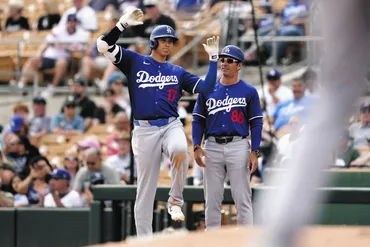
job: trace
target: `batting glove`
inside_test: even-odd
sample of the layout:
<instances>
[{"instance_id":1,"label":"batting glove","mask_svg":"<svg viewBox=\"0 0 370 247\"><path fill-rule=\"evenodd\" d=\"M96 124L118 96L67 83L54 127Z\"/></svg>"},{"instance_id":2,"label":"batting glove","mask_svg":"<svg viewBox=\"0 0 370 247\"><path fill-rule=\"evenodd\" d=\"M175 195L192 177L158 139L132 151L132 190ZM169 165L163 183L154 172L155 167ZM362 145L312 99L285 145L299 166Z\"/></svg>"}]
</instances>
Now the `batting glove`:
<instances>
[{"instance_id":1,"label":"batting glove","mask_svg":"<svg viewBox=\"0 0 370 247\"><path fill-rule=\"evenodd\" d=\"M140 9L132 9L122 16L118 22L117 22L116 26L122 31L128 27L129 26L134 26L141 25L144 23L140 20L142 19L144 15L142 10Z\"/></svg>"},{"instance_id":2,"label":"batting glove","mask_svg":"<svg viewBox=\"0 0 370 247\"><path fill-rule=\"evenodd\" d=\"M205 50L209 55L210 61L218 61L219 47L219 36L215 37L215 36L212 37L207 39L207 45L205 44L203 44L203 46Z\"/></svg>"}]
</instances>

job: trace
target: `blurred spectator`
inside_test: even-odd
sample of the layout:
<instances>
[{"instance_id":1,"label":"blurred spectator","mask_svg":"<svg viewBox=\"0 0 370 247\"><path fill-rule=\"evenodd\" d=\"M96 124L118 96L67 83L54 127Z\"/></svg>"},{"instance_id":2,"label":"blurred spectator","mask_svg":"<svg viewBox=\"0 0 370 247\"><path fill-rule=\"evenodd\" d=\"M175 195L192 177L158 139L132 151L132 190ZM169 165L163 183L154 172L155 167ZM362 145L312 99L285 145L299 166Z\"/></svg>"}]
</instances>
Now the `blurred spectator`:
<instances>
[{"instance_id":1,"label":"blurred spectator","mask_svg":"<svg viewBox=\"0 0 370 247\"><path fill-rule=\"evenodd\" d=\"M17 32L21 30L30 30L30 25L29 27L28 19L23 16L22 15L22 10L24 5L24 1L22 0L9 0L8 6L9 8L9 15L6 20L5 24L5 28L6 32L12 33L13 32Z\"/></svg>"},{"instance_id":2,"label":"blurred spectator","mask_svg":"<svg viewBox=\"0 0 370 247\"><path fill-rule=\"evenodd\" d=\"M32 104L33 112L33 117L30 119L29 124L29 132L30 138L35 139L36 139L37 144L41 138L49 133L50 124L51 122L51 118L47 116L46 115L46 100L39 96L33 99L33 106Z\"/></svg>"},{"instance_id":3,"label":"blurred spectator","mask_svg":"<svg viewBox=\"0 0 370 247\"><path fill-rule=\"evenodd\" d=\"M281 85L281 74L278 70L274 69L272 69L267 72L266 78L268 83L264 88L262 94L262 88L259 92L260 99L263 100L264 98L265 108L270 117L274 114L277 105L281 102L293 99L293 94L291 89L284 85ZM265 98L262 97L264 96Z\"/></svg>"},{"instance_id":4,"label":"blurred spectator","mask_svg":"<svg viewBox=\"0 0 370 247\"><path fill-rule=\"evenodd\" d=\"M66 136L67 137L69 137L81 134L84 132L84 123L83 119L79 116L77 115L76 110L77 105L73 98L69 97L65 103L64 102L63 112L59 114L58 114L52 118L51 125L50 130L51 128L52 133L57 134L62 134Z\"/></svg>"},{"instance_id":5,"label":"blurred spectator","mask_svg":"<svg viewBox=\"0 0 370 247\"><path fill-rule=\"evenodd\" d=\"M96 107L95 103L89 98L86 92L86 83L84 79L78 77L73 80L71 80L70 91L70 96L68 96L67 100L72 96L76 104L76 112L84 121L84 129L86 130L91 127L92 123L92 121L95 117ZM63 108L62 111L63 113Z\"/></svg>"},{"instance_id":6,"label":"blurred spectator","mask_svg":"<svg viewBox=\"0 0 370 247\"><path fill-rule=\"evenodd\" d=\"M50 174L51 178L49 182L49 189L50 193L45 196L44 207L63 207L67 208L82 207L83 205L79 193L74 190L70 190L69 184L71 180L71 177L68 171L64 169L56 169Z\"/></svg>"},{"instance_id":7,"label":"blurred spectator","mask_svg":"<svg viewBox=\"0 0 370 247\"><path fill-rule=\"evenodd\" d=\"M340 145L335 158L336 158L335 165L336 167L349 168L351 165L351 163L360 157L360 153L353 147L353 143L350 137L348 132L347 132L340 137Z\"/></svg>"},{"instance_id":8,"label":"blurred spectator","mask_svg":"<svg viewBox=\"0 0 370 247\"><path fill-rule=\"evenodd\" d=\"M369 150L370 134L370 102L367 102L360 105L360 122L356 122L352 124L349 128L350 137L353 139L353 143L355 148L358 149L362 149Z\"/></svg>"},{"instance_id":9,"label":"blurred spectator","mask_svg":"<svg viewBox=\"0 0 370 247\"><path fill-rule=\"evenodd\" d=\"M118 153L118 149L117 144L115 140L119 135L119 134L124 132L129 133L131 132L131 129L129 120L126 113L124 112L118 112L113 121L114 123L115 129L113 133L110 137L108 137L105 144L106 144L107 150L106 155L109 156L114 155Z\"/></svg>"},{"instance_id":10,"label":"blurred spectator","mask_svg":"<svg viewBox=\"0 0 370 247\"><path fill-rule=\"evenodd\" d=\"M99 119L99 123L110 123L114 118L118 112L126 111L123 108L116 103L116 98L114 90L110 88L104 90L103 94L104 98L103 106L96 110L96 118Z\"/></svg>"},{"instance_id":11,"label":"blurred spectator","mask_svg":"<svg viewBox=\"0 0 370 247\"><path fill-rule=\"evenodd\" d=\"M10 193L5 191L2 191L1 186L2 188L2 180L0 176L0 207L13 207L14 203L14 199L13 194Z\"/></svg>"},{"instance_id":12,"label":"blurred spectator","mask_svg":"<svg viewBox=\"0 0 370 247\"><path fill-rule=\"evenodd\" d=\"M98 12L103 11L110 7L112 7L117 10L118 10L121 0L103 0L105 1L99 0L90 0L88 4L91 8Z\"/></svg>"},{"instance_id":13,"label":"blurred spectator","mask_svg":"<svg viewBox=\"0 0 370 247\"><path fill-rule=\"evenodd\" d=\"M308 95L317 96L319 88L319 85L317 79L317 73L313 70L310 68L309 68L303 73L302 78L305 84L306 88L306 95Z\"/></svg>"},{"instance_id":14,"label":"blurred spectator","mask_svg":"<svg viewBox=\"0 0 370 247\"><path fill-rule=\"evenodd\" d=\"M79 51L84 49L89 39L89 33L78 27L78 20L76 15L72 14L67 16L67 25L53 28L51 32L47 35L45 44L43 44L39 51L40 51L36 56L29 59L22 68L22 73L33 73L53 68L55 69L53 80L46 90L41 93L41 97L47 98L53 95L56 88L66 72L69 65L70 65L71 53L73 51ZM17 83L19 88L23 88L29 79L29 76L22 76L21 80Z\"/></svg>"},{"instance_id":15,"label":"blurred spectator","mask_svg":"<svg viewBox=\"0 0 370 247\"><path fill-rule=\"evenodd\" d=\"M29 109L27 105L22 103L18 103L13 106L13 115L16 115L21 116L25 124L29 123L28 122L29 116Z\"/></svg>"},{"instance_id":16,"label":"blurred spectator","mask_svg":"<svg viewBox=\"0 0 370 247\"><path fill-rule=\"evenodd\" d=\"M128 116L129 119L131 114L131 109L129 96L127 84L127 78L122 72L118 71L117 71L113 73L112 73L108 81L108 86L113 90L115 94L116 102L119 106L123 108Z\"/></svg>"},{"instance_id":17,"label":"blurred spectator","mask_svg":"<svg viewBox=\"0 0 370 247\"><path fill-rule=\"evenodd\" d=\"M82 28L87 31L91 31L93 32L98 30L98 23L96 14L94 10L89 6L84 6L84 1L82 0L73 0L73 3L74 7L72 7L66 10L63 14L58 26L62 27L66 25L68 18L69 15L73 14L77 15L77 19L78 19Z\"/></svg>"},{"instance_id":18,"label":"blurred spectator","mask_svg":"<svg viewBox=\"0 0 370 247\"><path fill-rule=\"evenodd\" d=\"M110 184L120 184L120 180L119 175L116 171L102 163L101 155L98 149L90 148L84 152L83 162L84 166L80 168L76 176L74 187L75 190L80 193L82 197L85 201L85 205L89 205L92 199L92 194L90 189L92 184L96 184L100 180L104 180L99 183Z\"/></svg>"},{"instance_id":19,"label":"blurred spectator","mask_svg":"<svg viewBox=\"0 0 370 247\"><path fill-rule=\"evenodd\" d=\"M51 30L54 26L58 24L61 18L58 8L58 1L56 0L40 0L39 4L44 15L40 16L38 20L37 27L37 31Z\"/></svg>"},{"instance_id":20,"label":"blurred spectator","mask_svg":"<svg viewBox=\"0 0 370 247\"><path fill-rule=\"evenodd\" d=\"M277 106L275 112L273 116L275 120L274 125L276 132L282 127L288 123L290 118L294 116L298 116L298 117L302 118L306 115L308 107L312 104L312 98L308 96L305 96L305 86L302 79L295 79L292 84L293 93L294 97L293 99L281 102Z\"/></svg>"},{"instance_id":21,"label":"blurred spectator","mask_svg":"<svg viewBox=\"0 0 370 247\"><path fill-rule=\"evenodd\" d=\"M64 158L63 164L65 169L68 171L71 177L70 182L70 188L73 188L73 186L75 179L77 173L80 167L80 161L79 161L77 153L67 153L65 157Z\"/></svg>"},{"instance_id":22,"label":"blurred spectator","mask_svg":"<svg viewBox=\"0 0 370 247\"><path fill-rule=\"evenodd\" d=\"M97 137L91 136L90 138L90 136L76 143L78 148L78 155L83 159L84 152L88 149L94 148L92 149L100 150L101 147L99 141L95 138Z\"/></svg>"},{"instance_id":23,"label":"blurred spectator","mask_svg":"<svg viewBox=\"0 0 370 247\"><path fill-rule=\"evenodd\" d=\"M117 171L120 175L120 179L124 181L126 184L130 183L131 171L131 139L129 133L121 133L115 140L117 144L118 148L118 153L115 155L108 157L105 162L107 165ZM134 177L136 177L136 165L134 165Z\"/></svg>"},{"instance_id":24,"label":"blurred spectator","mask_svg":"<svg viewBox=\"0 0 370 247\"><path fill-rule=\"evenodd\" d=\"M12 117L10 121L10 132L12 133L19 134L25 136L28 134L28 128L25 123L22 117L17 115L16 115Z\"/></svg>"},{"instance_id":25,"label":"blurred spectator","mask_svg":"<svg viewBox=\"0 0 370 247\"><path fill-rule=\"evenodd\" d=\"M24 152L23 154L23 149L21 145L20 137L15 134L10 134L5 144L5 148L4 152L5 158L5 162L9 164L14 169L16 173L21 173L25 168L27 164L27 157Z\"/></svg>"},{"instance_id":26,"label":"blurred spectator","mask_svg":"<svg viewBox=\"0 0 370 247\"><path fill-rule=\"evenodd\" d=\"M0 180L2 181L0 186L0 190L3 191L12 193L14 192L11 185L11 182L15 174L15 170L11 165L6 163L3 159L3 154L1 150L0 153Z\"/></svg>"},{"instance_id":27,"label":"blurred spectator","mask_svg":"<svg viewBox=\"0 0 370 247\"><path fill-rule=\"evenodd\" d=\"M22 181L18 175L14 177L12 186L16 192L25 196L27 200L23 197L16 197L20 201L15 200L16 206L43 206L44 202L45 195L49 192L49 187L48 182L50 178L50 174L52 170L52 168L47 158L43 156L35 156L30 162L30 174Z\"/></svg>"},{"instance_id":28,"label":"blurred spectator","mask_svg":"<svg viewBox=\"0 0 370 247\"><path fill-rule=\"evenodd\" d=\"M146 14L149 18L144 21L143 25L139 25L134 27L133 29L135 36L137 36L145 38L149 38L152 31L156 26L161 25L167 25L171 26L174 30L176 30L176 26L174 20L170 17L161 13L158 7L158 1L156 0L143 0L144 9Z\"/></svg>"}]
</instances>

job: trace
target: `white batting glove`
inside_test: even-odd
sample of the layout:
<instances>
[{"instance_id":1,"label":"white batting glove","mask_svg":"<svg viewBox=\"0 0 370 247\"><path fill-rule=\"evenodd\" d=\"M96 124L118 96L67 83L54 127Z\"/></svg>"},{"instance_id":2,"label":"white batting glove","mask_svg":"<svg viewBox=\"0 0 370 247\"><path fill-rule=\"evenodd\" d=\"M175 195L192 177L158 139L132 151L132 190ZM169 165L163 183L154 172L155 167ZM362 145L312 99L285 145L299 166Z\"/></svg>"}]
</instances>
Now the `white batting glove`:
<instances>
[{"instance_id":1,"label":"white batting glove","mask_svg":"<svg viewBox=\"0 0 370 247\"><path fill-rule=\"evenodd\" d=\"M135 26L144 24L143 23L143 21L141 21L144 15L143 11L140 9L136 8L129 11L121 17L119 21L116 26L122 31L126 28L130 26Z\"/></svg>"},{"instance_id":2,"label":"white batting glove","mask_svg":"<svg viewBox=\"0 0 370 247\"><path fill-rule=\"evenodd\" d=\"M219 36L215 37L215 36L212 37L207 39L207 45L205 44L203 44L203 46L205 50L209 55L210 61L218 61L219 47Z\"/></svg>"}]
</instances>

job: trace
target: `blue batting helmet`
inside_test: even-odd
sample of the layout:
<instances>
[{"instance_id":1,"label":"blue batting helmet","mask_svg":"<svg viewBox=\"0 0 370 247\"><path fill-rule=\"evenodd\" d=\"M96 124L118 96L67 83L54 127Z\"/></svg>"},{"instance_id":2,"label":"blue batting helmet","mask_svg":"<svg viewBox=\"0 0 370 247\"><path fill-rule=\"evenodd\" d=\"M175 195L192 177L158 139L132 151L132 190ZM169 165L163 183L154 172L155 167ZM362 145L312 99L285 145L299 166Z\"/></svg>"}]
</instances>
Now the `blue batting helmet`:
<instances>
[{"instance_id":1,"label":"blue batting helmet","mask_svg":"<svg viewBox=\"0 0 370 247\"><path fill-rule=\"evenodd\" d=\"M157 39L159 38L163 38L168 37L173 39L176 41L179 39L176 37L175 30L171 27L167 25L160 25L156 27L155 27L151 33L150 38L150 48L154 50L155 49L159 46L158 45Z\"/></svg>"},{"instance_id":2,"label":"blue batting helmet","mask_svg":"<svg viewBox=\"0 0 370 247\"><path fill-rule=\"evenodd\" d=\"M244 60L244 55L241 49L238 47L234 45L228 45L224 47L219 55L220 57L225 56L227 56L235 59L241 62L245 61Z\"/></svg>"}]
</instances>

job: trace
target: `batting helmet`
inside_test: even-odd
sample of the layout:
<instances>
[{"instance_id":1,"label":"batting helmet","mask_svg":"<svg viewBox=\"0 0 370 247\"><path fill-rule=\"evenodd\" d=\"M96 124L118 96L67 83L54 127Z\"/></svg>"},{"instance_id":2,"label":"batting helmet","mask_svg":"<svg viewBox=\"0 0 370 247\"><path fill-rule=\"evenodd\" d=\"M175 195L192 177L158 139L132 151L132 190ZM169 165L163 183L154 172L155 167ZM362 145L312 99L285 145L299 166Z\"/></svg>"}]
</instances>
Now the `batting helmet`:
<instances>
[{"instance_id":1,"label":"batting helmet","mask_svg":"<svg viewBox=\"0 0 370 247\"><path fill-rule=\"evenodd\" d=\"M151 33L150 38L150 48L154 50L155 49L159 46L158 45L157 39L159 38L163 38L167 37L171 38L175 41L179 40L178 39L176 36L175 31L173 28L167 25L160 25L156 27L155 27Z\"/></svg>"},{"instance_id":2,"label":"batting helmet","mask_svg":"<svg viewBox=\"0 0 370 247\"><path fill-rule=\"evenodd\" d=\"M220 57L223 56L227 56L235 59L241 62L245 61L244 60L244 55L241 49L238 47L234 45L228 45L224 47L219 55Z\"/></svg>"}]
</instances>

